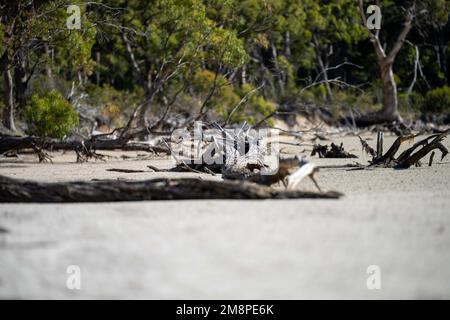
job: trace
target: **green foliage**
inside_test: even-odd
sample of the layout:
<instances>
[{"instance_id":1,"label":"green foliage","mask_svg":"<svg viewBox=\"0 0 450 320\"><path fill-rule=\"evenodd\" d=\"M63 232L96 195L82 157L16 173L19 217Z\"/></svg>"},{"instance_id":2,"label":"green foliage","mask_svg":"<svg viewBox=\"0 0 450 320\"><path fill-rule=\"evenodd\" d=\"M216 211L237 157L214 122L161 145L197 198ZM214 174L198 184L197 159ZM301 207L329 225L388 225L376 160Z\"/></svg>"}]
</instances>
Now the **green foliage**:
<instances>
[{"instance_id":1,"label":"green foliage","mask_svg":"<svg viewBox=\"0 0 450 320\"><path fill-rule=\"evenodd\" d=\"M424 102L421 110L425 113L431 113L446 114L450 113L450 87L444 86L445 87L438 88L428 91L425 97Z\"/></svg>"},{"instance_id":2,"label":"green foliage","mask_svg":"<svg viewBox=\"0 0 450 320\"><path fill-rule=\"evenodd\" d=\"M2 24L0 24L0 55L3 55L5 49L3 45L4 43L4 32L5 26Z\"/></svg>"},{"instance_id":3,"label":"green foliage","mask_svg":"<svg viewBox=\"0 0 450 320\"><path fill-rule=\"evenodd\" d=\"M250 124L254 124L276 111L276 107L275 103L267 100L262 96L257 94L253 94L249 99L247 112L251 112L250 113L247 120ZM269 118L265 123L270 126L273 126L273 118Z\"/></svg>"},{"instance_id":4,"label":"green foliage","mask_svg":"<svg viewBox=\"0 0 450 320\"><path fill-rule=\"evenodd\" d=\"M223 76L208 70L200 70L194 74L192 81L192 88L199 101L204 102L212 92L213 94L209 101L208 108L217 115L222 117L226 117L228 111L241 100L238 94L234 92L233 88L229 85L227 81Z\"/></svg>"},{"instance_id":5,"label":"green foliage","mask_svg":"<svg viewBox=\"0 0 450 320\"><path fill-rule=\"evenodd\" d=\"M206 105L207 117L226 119L242 98L263 82L266 86L248 95L248 100L233 112L231 122L247 121L254 123L274 111L277 105L298 101L326 108L337 117L351 109L358 113L376 110L382 101L381 83L372 45L361 19L358 2L354 0L330 1L326 0L104 0L89 2L17 0L6 3L3 15L16 11L6 8L17 2L20 14L9 19L3 17L0 26L0 56L6 55L13 78L18 115L24 114L22 107L29 96L34 95L31 104L48 104L49 94L44 93L51 89L67 92L73 85L81 95L116 127L124 125L135 106L149 100L147 117L159 117L164 111L168 103L174 101L171 112L197 114L216 82L217 87ZM402 113L448 112L448 88L442 86L450 84L450 43L448 38L450 1L444 0L417 0L414 25L394 63L395 79L399 89L399 108ZM383 15L380 39L388 52L401 30L406 10L413 1L382 0L377 2L381 5ZM324 80L321 59L329 77L354 85L364 84L363 92L332 84L333 103L326 102L327 88L322 84L302 90L307 85ZM65 25L68 16L66 9L70 3L81 7L81 30L68 30ZM416 59L415 45L419 49L421 67L414 88L418 93L402 94L411 83ZM5 88L3 76L0 80L0 91ZM375 1L363 0L365 7ZM22 80L27 88L20 92ZM37 131L39 126L29 124Z\"/></svg>"},{"instance_id":6,"label":"green foliage","mask_svg":"<svg viewBox=\"0 0 450 320\"><path fill-rule=\"evenodd\" d=\"M405 93L401 93L398 95L399 111L403 114L417 115L420 113L424 103L424 98L420 93L414 92L409 93L411 94Z\"/></svg>"},{"instance_id":7,"label":"green foliage","mask_svg":"<svg viewBox=\"0 0 450 320\"><path fill-rule=\"evenodd\" d=\"M179 75L188 72L202 63L222 64L229 67L235 67L243 64L248 60L242 41L237 36L236 31L218 26L215 22L208 18L205 4L199 0L169 1L163 0L143 1L133 1L119 2L127 8L124 18L126 25L136 31L134 35L133 48L135 57L139 60L144 59L147 63L145 72L151 71L156 72L162 68L168 71L177 71ZM184 68L178 69L179 65L174 61L184 62ZM122 40L117 44L123 48Z\"/></svg>"},{"instance_id":8,"label":"green foliage","mask_svg":"<svg viewBox=\"0 0 450 320\"><path fill-rule=\"evenodd\" d=\"M86 90L88 94L88 97L87 101L89 105L97 107L103 117L108 120L108 124L116 127L120 127L125 125L129 117L136 105L140 104L143 99L143 92L139 87L132 91L124 90L118 90L107 84L102 85L104 86L97 86L91 85L87 86Z\"/></svg>"},{"instance_id":9,"label":"green foliage","mask_svg":"<svg viewBox=\"0 0 450 320\"><path fill-rule=\"evenodd\" d=\"M237 88L234 93L237 97L234 102L238 101L229 108L225 109L223 113L222 112L224 118L227 118L237 104L245 97L247 100L235 110L231 117L231 123L241 123L246 120L250 124L256 124L260 120L268 116L276 110L276 105L272 102L265 99L256 89L253 85L249 84L244 84L241 88ZM272 118L267 121L267 125L273 125Z\"/></svg>"},{"instance_id":10,"label":"green foliage","mask_svg":"<svg viewBox=\"0 0 450 320\"><path fill-rule=\"evenodd\" d=\"M28 127L28 133L42 137L62 138L69 133L74 126L78 124L78 115L69 102L57 91L51 91L43 96L33 95L28 106L25 108L25 117Z\"/></svg>"},{"instance_id":11,"label":"green foliage","mask_svg":"<svg viewBox=\"0 0 450 320\"><path fill-rule=\"evenodd\" d=\"M234 88L223 76L214 73L208 70L200 70L195 75L192 81L192 88L202 102L210 92L216 82L216 89L209 105L211 109L221 118L226 119L233 112L230 119L230 123L241 123L246 120L249 124L253 124L275 111L275 104L265 99L260 93L255 90L255 87L250 84L245 84L241 87ZM246 101L240 104L236 110L235 108L241 101L246 96Z\"/></svg>"}]
</instances>

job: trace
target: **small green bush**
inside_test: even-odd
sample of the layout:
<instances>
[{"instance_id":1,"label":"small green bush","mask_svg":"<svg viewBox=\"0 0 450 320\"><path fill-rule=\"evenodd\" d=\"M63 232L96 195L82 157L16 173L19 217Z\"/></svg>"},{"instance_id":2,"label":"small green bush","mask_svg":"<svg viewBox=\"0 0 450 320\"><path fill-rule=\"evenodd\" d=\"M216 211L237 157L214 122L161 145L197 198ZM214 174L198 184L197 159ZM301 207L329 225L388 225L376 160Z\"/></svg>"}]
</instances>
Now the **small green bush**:
<instances>
[{"instance_id":1,"label":"small green bush","mask_svg":"<svg viewBox=\"0 0 450 320\"><path fill-rule=\"evenodd\" d=\"M450 113L450 87L444 86L445 87L438 88L428 91L425 97L422 107L422 112L425 113L446 114Z\"/></svg>"},{"instance_id":2,"label":"small green bush","mask_svg":"<svg viewBox=\"0 0 450 320\"><path fill-rule=\"evenodd\" d=\"M28 127L28 133L42 137L58 138L62 138L66 135L77 125L79 120L78 115L69 102L57 91L53 90L40 97L37 94L32 96L29 104L25 109L25 117Z\"/></svg>"}]
</instances>

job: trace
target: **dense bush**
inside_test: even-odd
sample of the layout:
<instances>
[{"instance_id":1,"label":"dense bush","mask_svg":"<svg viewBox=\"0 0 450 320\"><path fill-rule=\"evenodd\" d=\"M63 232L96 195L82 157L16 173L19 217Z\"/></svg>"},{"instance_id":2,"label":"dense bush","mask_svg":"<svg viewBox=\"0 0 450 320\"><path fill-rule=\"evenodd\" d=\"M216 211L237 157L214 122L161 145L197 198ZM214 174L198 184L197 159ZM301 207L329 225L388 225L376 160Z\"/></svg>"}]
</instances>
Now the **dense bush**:
<instances>
[{"instance_id":1,"label":"dense bush","mask_svg":"<svg viewBox=\"0 0 450 320\"><path fill-rule=\"evenodd\" d=\"M203 101L212 89L215 80L217 88L214 95L211 100L209 105L216 115L224 119L228 118L232 112L230 123L241 123L246 120L249 124L254 124L274 112L276 108L275 104L265 99L259 91L255 90L255 87L249 84L245 84L239 87L233 87L224 77L220 75L216 78L213 72L206 70L201 70L195 74L194 78L191 83L195 93ZM246 101L243 103L233 112L233 110L246 95L247 97ZM272 125L272 120L270 119L267 124Z\"/></svg>"},{"instance_id":2,"label":"dense bush","mask_svg":"<svg viewBox=\"0 0 450 320\"><path fill-rule=\"evenodd\" d=\"M130 91L126 90L118 90L108 84L104 84L103 86L90 85L85 87L88 95L87 102L88 105L98 108L100 115L104 117L107 121L106 125L111 126L120 127L125 125L130 115L136 106L142 102L144 98L142 88L137 87Z\"/></svg>"},{"instance_id":3,"label":"dense bush","mask_svg":"<svg viewBox=\"0 0 450 320\"><path fill-rule=\"evenodd\" d=\"M25 109L25 117L28 127L28 133L42 137L62 138L69 133L78 122L78 115L69 102L57 91L53 90L40 97L37 94L32 96L29 103Z\"/></svg>"},{"instance_id":4,"label":"dense bush","mask_svg":"<svg viewBox=\"0 0 450 320\"><path fill-rule=\"evenodd\" d=\"M441 114L446 114L450 113L450 87L444 86L445 87L438 88L428 91L425 97L422 107L422 112L426 114L432 113Z\"/></svg>"},{"instance_id":5,"label":"dense bush","mask_svg":"<svg viewBox=\"0 0 450 320\"><path fill-rule=\"evenodd\" d=\"M255 87L249 84L244 84L238 91L241 98L247 95L247 101L245 105L241 106L241 109L233 115L232 119L231 117L232 122L239 123L245 120L250 124L254 124L273 113L276 109L276 105L271 101L266 99L261 95L260 91L255 90ZM268 119L266 123L268 126L273 125L273 119Z\"/></svg>"},{"instance_id":6,"label":"dense bush","mask_svg":"<svg viewBox=\"0 0 450 320\"><path fill-rule=\"evenodd\" d=\"M398 94L398 107L400 113L404 119L415 119L421 114L424 101L424 97L420 93L414 92L409 93L403 92Z\"/></svg>"}]
</instances>

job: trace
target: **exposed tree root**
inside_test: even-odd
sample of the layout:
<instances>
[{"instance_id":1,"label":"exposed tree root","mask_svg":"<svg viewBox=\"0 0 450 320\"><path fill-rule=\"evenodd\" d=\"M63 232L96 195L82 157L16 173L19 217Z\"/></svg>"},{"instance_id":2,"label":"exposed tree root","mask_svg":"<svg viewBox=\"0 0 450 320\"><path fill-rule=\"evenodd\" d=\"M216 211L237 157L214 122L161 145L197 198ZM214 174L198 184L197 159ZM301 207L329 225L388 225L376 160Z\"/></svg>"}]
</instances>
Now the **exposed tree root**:
<instances>
[{"instance_id":1,"label":"exposed tree root","mask_svg":"<svg viewBox=\"0 0 450 320\"><path fill-rule=\"evenodd\" d=\"M0 202L99 202L122 201L157 200L209 199L293 199L310 198L337 199L343 195L337 192L309 192L293 190L280 190L265 186L243 181L213 181L197 179L156 179L144 181L129 181L107 180L99 181L47 183L18 180L0 176Z\"/></svg>"}]
</instances>

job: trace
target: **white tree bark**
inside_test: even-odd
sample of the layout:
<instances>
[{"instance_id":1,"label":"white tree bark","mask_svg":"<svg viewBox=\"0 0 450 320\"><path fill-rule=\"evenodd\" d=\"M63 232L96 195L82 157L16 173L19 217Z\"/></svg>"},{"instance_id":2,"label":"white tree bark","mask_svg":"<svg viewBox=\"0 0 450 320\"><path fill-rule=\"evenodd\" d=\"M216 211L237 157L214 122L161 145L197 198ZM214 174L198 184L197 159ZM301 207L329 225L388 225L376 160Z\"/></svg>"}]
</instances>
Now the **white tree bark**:
<instances>
[{"instance_id":1,"label":"white tree bark","mask_svg":"<svg viewBox=\"0 0 450 320\"><path fill-rule=\"evenodd\" d=\"M12 75L10 70L7 65L3 72L4 79L5 103L3 114L3 124L8 130L17 131L14 123L14 88Z\"/></svg>"}]
</instances>

